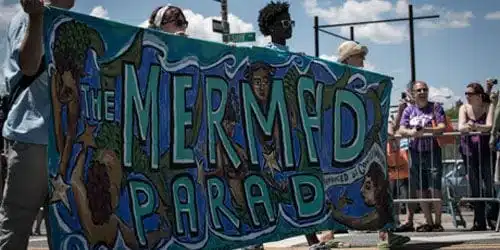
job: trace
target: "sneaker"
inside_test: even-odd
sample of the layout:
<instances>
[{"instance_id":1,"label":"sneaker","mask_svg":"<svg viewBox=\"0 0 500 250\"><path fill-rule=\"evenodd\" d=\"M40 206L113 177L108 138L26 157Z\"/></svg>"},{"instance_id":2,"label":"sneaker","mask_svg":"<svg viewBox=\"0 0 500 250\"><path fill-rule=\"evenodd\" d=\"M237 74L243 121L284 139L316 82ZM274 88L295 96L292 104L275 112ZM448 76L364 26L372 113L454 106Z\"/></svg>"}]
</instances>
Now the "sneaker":
<instances>
[{"instance_id":1,"label":"sneaker","mask_svg":"<svg viewBox=\"0 0 500 250\"><path fill-rule=\"evenodd\" d=\"M320 242L322 243L315 244L311 246L310 246L309 250L330 250L330 247L326 246L325 242Z\"/></svg>"},{"instance_id":2,"label":"sneaker","mask_svg":"<svg viewBox=\"0 0 500 250\"><path fill-rule=\"evenodd\" d=\"M382 240L377 244L377 248L380 250L387 250L389 249L401 247L407 243L411 240L409 237L392 233L389 233L385 235L389 237L387 237L387 240L381 239L378 240Z\"/></svg>"},{"instance_id":3,"label":"sneaker","mask_svg":"<svg viewBox=\"0 0 500 250\"><path fill-rule=\"evenodd\" d=\"M410 241L411 240L410 237L407 236L390 233L389 242L390 247L399 247L404 245Z\"/></svg>"}]
</instances>

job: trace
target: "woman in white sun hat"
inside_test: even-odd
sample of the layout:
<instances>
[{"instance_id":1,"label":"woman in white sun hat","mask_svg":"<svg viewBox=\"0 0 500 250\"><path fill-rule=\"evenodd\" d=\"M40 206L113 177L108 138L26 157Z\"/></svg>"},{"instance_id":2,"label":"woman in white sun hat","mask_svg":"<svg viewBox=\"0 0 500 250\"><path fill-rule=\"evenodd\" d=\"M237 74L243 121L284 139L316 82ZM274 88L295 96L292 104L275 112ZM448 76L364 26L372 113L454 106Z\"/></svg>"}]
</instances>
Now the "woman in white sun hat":
<instances>
[{"instance_id":1,"label":"woman in white sun hat","mask_svg":"<svg viewBox=\"0 0 500 250\"><path fill-rule=\"evenodd\" d=\"M338 48L338 57L337 61L340 63L345 64L356 67L363 68L365 58L368 53L368 48L353 41L346 41L341 44ZM379 230L379 238L378 249L389 249L393 247L399 247L410 241L410 237L395 234L391 232L384 230ZM329 231L321 237L321 242L330 242L334 241L335 235L333 231ZM346 245L350 244L342 243Z\"/></svg>"}]
</instances>

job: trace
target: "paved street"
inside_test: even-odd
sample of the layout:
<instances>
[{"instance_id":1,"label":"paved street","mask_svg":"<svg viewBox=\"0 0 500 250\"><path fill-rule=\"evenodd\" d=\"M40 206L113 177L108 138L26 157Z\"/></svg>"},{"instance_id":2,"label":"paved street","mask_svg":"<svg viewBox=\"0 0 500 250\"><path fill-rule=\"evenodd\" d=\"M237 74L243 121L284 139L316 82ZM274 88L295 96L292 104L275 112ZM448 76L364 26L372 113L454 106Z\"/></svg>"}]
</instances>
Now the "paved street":
<instances>
[{"instance_id":1,"label":"paved street","mask_svg":"<svg viewBox=\"0 0 500 250\"><path fill-rule=\"evenodd\" d=\"M422 249L426 250L435 249L445 249L449 250L454 249L500 249L500 234L493 231L477 232L471 232L461 226L457 229L453 226L451 218L448 214L443 214L443 226L446 232L418 233L420 232L406 233L401 233L410 237L411 241L403 249ZM375 249L377 242L377 233L355 232L351 232L353 233L336 235L337 240L352 244L350 249ZM290 249L304 250L308 249L306 240L304 236L293 237L282 241L269 243L265 245L267 249L279 250ZM464 212L463 215L469 229L472 225L473 216L472 212ZM415 218L417 224L423 223L424 219L422 214L417 214Z\"/></svg>"},{"instance_id":2,"label":"paved street","mask_svg":"<svg viewBox=\"0 0 500 250\"><path fill-rule=\"evenodd\" d=\"M404 235L410 236L412 240L407 246L401 249L421 249L425 250L438 249L444 249L448 250L457 249L487 249L496 250L500 249L500 234L493 231L479 232L471 232L461 227L458 229L454 228L449 215L445 214L443 217L443 226L446 232L436 233L405 233ZM377 233L353 232L352 233L336 235L337 240L352 244L350 249L374 249L377 241ZM308 247L304 236L298 236L277 242L272 242L265 244L265 250L283 250L288 249L307 250ZM47 249L47 242L45 236L34 236L30 238L30 250L36 250ZM472 224L472 212L464 212L464 218L467 222L468 229ZM423 216L419 213L415 218L417 224L423 222Z\"/></svg>"}]
</instances>

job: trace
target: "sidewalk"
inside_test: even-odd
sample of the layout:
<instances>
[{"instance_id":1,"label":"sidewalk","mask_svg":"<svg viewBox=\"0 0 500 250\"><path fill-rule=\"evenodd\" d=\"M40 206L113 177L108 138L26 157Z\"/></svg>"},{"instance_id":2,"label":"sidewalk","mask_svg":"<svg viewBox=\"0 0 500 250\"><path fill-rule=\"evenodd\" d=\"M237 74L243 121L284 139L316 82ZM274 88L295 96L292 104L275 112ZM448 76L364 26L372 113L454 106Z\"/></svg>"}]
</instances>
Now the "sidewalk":
<instances>
[{"instance_id":1,"label":"sidewalk","mask_svg":"<svg viewBox=\"0 0 500 250\"><path fill-rule=\"evenodd\" d=\"M455 249L450 247L451 243L458 243L462 244L470 242L494 241L488 243L487 248L482 248L478 245L471 248L464 249L489 249L489 247L494 246L492 249L500 249L500 234L494 231L474 232L467 231L472 226L473 216L472 212L463 212L463 217L467 224L467 230L460 226L458 229L453 226L452 219L449 214L443 214L442 220L442 224L446 231L439 233L434 232L430 233L421 233L417 232L405 233L400 234L408 236L412 239L408 244L409 249L414 249L419 248L423 245L436 245L440 249ZM375 232L366 232L354 231L347 234L340 234L336 235L336 239L351 244L351 249L376 249L378 234ZM266 250L271 249L275 250L294 249L300 250L309 248L306 241L305 236L297 236L295 237L286 239L281 241L271 242L264 244ZM424 222L423 214L416 214L414 224L418 225ZM423 248L426 249L437 249L435 248ZM404 220L403 215L400 220Z\"/></svg>"}]
</instances>

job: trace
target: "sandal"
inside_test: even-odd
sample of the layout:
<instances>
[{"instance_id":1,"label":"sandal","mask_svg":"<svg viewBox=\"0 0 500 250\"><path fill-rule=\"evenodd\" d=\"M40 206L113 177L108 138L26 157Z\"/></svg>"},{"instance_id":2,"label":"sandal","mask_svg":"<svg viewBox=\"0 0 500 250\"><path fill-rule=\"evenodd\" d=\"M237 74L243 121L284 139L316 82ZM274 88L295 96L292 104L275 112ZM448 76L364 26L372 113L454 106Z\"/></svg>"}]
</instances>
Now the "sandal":
<instances>
[{"instance_id":1,"label":"sandal","mask_svg":"<svg viewBox=\"0 0 500 250\"><path fill-rule=\"evenodd\" d=\"M404 224L395 229L395 232L414 232L415 230L414 225L413 227L413 223L409 222L408 222Z\"/></svg>"},{"instance_id":2,"label":"sandal","mask_svg":"<svg viewBox=\"0 0 500 250\"><path fill-rule=\"evenodd\" d=\"M433 227L433 226L428 224L424 224L416 228L416 231L419 232L432 232L434 228Z\"/></svg>"},{"instance_id":3,"label":"sandal","mask_svg":"<svg viewBox=\"0 0 500 250\"><path fill-rule=\"evenodd\" d=\"M436 232L442 232L444 231L444 227L443 229L442 225L438 224L440 225L435 225L431 226L433 227L433 230L431 231Z\"/></svg>"}]
</instances>

